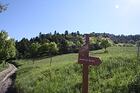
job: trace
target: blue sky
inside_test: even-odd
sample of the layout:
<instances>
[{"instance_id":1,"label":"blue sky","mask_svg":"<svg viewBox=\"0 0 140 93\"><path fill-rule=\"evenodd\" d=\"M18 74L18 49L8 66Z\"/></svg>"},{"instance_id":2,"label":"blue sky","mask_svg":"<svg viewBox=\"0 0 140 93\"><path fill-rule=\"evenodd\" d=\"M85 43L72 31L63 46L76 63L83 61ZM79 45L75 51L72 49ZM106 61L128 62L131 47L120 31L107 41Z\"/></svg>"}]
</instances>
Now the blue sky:
<instances>
[{"instance_id":1,"label":"blue sky","mask_svg":"<svg viewBox=\"0 0 140 93\"><path fill-rule=\"evenodd\" d=\"M9 4L8 9L8 10L0 14L0 29L3 29L7 31L11 37L19 40L24 37L28 38L36 36L40 33L38 32L47 33L52 32L52 34L55 30L58 32L63 33L66 29L70 32L79 31L82 33L99 32L104 32L116 34L126 34L124 35L133 34L140 34L140 0L0 0L2 2L7 3Z\"/></svg>"}]
</instances>

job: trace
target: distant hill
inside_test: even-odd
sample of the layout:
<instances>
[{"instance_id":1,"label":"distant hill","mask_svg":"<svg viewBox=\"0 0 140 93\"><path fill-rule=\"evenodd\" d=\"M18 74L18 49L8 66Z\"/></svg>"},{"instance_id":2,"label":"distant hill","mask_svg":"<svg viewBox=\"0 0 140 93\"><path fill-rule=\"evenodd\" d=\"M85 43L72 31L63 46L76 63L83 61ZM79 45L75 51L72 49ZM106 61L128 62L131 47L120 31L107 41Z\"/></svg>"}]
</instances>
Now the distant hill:
<instances>
[{"instance_id":1,"label":"distant hill","mask_svg":"<svg viewBox=\"0 0 140 93\"><path fill-rule=\"evenodd\" d=\"M54 34L50 33L46 34L39 33L39 35L30 39L23 38L22 40L18 41L16 41L17 57L20 58L33 58L33 56L37 57L48 56L52 56L62 54L72 53L76 53L78 52L80 47L84 44L84 34L81 34L79 31L70 33L66 30L65 33L61 34L55 31ZM140 35L117 35L106 33L96 33L94 32L89 34L90 36L90 50L95 50L102 49L101 43L104 39L108 40L111 45L123 43L128 44L135 44L136 42L136 41L140 40Z\"/></svg>"},{"instance_id":2,"label":"distant hill","mask_svg":"<svg viewBox=\"0 0 140 93\"><path fill-rule=\"evenodd\" d=\"M136 41L140 40L140 34L134 35L117 35L106 33L98 33L92 32L94 33L90 33L90 36L100 37L98 36L106 37L110 38L115 44L122 43L128 43L135 44L136 42Z\"/></svg>"}]
</instances>

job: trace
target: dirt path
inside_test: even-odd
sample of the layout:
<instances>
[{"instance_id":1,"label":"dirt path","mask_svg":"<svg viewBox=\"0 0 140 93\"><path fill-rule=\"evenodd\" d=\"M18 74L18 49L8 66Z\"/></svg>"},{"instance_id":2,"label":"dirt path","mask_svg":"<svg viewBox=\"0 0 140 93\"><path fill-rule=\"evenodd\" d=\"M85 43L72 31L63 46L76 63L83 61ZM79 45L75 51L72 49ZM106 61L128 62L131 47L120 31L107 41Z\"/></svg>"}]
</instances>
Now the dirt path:
<instances>
[{"instance_id":1,"label":"dirt path","mask_svg":"<svg viewBox=\"0 0 140 93\"><path fill-rule=\"evenodd\" d=\"M12 79L11 81L10 76L14 74L16 72L17 68L12 64L8 64L9 66L7 69L1 72L0 73L0 93L5 93L10 85L12 84Z\"/></svg>"}]
</instances>

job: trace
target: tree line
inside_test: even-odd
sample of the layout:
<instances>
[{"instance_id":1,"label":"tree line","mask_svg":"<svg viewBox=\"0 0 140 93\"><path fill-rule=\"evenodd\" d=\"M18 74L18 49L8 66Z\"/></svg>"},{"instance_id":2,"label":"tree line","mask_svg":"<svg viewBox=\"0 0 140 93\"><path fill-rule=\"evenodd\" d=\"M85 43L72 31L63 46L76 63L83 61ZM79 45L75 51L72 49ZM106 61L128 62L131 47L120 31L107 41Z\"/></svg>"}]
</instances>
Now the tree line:
<instances>
[{"instance_id":1,"label":"tree line","mask_svg":"<svg viewBox=\"0 0 140 93\"><path fill-rule=\"evenodd\" d=\"M64 34L59 34L59 33L55 31L54 34L50 33L46 34L39 33L39 36L29 39L31 40L24 38L21 40L20 41L16 41L17 57L20 58L34 58L46 56L54 56L54 55L70 53L74 53L78 52L79 49L83 43L83 35L80 34L79 31L70 33L67 31L66 30Z\"/></svg>"},{"instance_id":2,"label":"tree line","mask_svg":"<svg viewBox=\"0 0 140 93\"><path fill-rule=\"evenodd\" d=\"M97 37L101 36L110 38L115 44L122 43L136 44L136 42L140 40L140 34L134 35L122 35L124 34L120 35L116 35L107 33L96 33L94 32L89 35Z\"/></svg>"},{"instance_id":3,"label":"tree line","mask_svg":"<svg viewBox=\"0 0 140 93\"><path fill-rule=\"evenodd\" d=\"M53 35L52 33L45 34L39 33L39 35L33 38L29 39L23 38L22 40L18 41L16 41L17 57L20 58L31 58L46 57L50 57L56 55L71 53L76 53L78 52L80 47L84 44L84 35L79 32L80 31L69 33L67 29L64 33L65 34L61 34L55 31L54 31ZM108 39L104 38L97 38L91 37L90 44L90 50L95 50L105 48L105 49L111 45L108 41Z\"/></svg>"},{"instance_id":4,"label":"tree line","mask_svg":"<svg viewBox=\"0 0 140 93\"><path fill-rule=\"evenodd\" d=\"M76 53L78 52L80 47L84 44L84 34L81 34L79 31L70 33L69 33L67 29L65 32L61 34L55 31L54 31L53 35L52 33L45 34L39 33L39 35L30 39L24 38L23 38L19 41L15 41L14 39L10 39L7 32L3 31L0 32L0 60L1 62L6 61L12 58L25 59L34 59L42 57L52 57L52 56L64 54L69 53ZM120 39L121 36L116 36L111 34L101 33L90 33L90 50L95 50L104 48L105 50L106 51L107 51L106 48L114 44L114 43L118 44L117 43L125 42ZM130 40L138 41L140 37L139 35L135 35L133 36L129 36L129 38L132 37L132 39L128 39L127 40L128 36L122 36L124 38L126 39L123 39L128 41L124 43L133 43L131 42L127 42ZM113 37L118 39L112 39ZM121 40L120 41L116 41L119 40ZM113 44L111 43L112 41L113 43Z\"/></svg>"}]
</instances>

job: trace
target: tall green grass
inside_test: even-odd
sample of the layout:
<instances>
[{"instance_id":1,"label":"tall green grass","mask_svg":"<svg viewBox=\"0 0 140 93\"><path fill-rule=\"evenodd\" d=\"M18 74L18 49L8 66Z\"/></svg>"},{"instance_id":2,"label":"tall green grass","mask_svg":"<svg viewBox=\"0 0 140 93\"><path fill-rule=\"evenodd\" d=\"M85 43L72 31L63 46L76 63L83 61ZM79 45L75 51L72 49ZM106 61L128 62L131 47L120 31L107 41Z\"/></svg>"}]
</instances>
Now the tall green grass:
<instances>
[{"instance_id":1,"label":"tall green grass","mask_svg":"<svg viewBox=\"0 0 140 93\"><path fill-rule=\"evenodd\" d=\"M6 69L7 67L8 69L8 64L1 63L0 66L0 72Z\"/></svg>"},{"instance_id":2,"label":"tall green grass","mask_svg":"<svg viewBox=\"0 0 140 93\"><path fill-rule=\"evenodd\" d=\"M15 84L19 93L81 93L82 79L82 65L78 64L77 63L77 54L67 54L65 55L64 55L53 57L53 62L51 66L51 68L49 64L49 58L40 60L37 60L34 65L30 60L21 60L17 62L21 65L17 73L16 83ZM102 63L100 66L96 67L90 66L89 69L89 93L123 93L134 92L139 90L137 87L139 86L140 74L140 63L136 58L136 54L135 47L112 47L108 48L109 53L103 53L103 50L94 51L89 54L100 57L102 59Z\"/></svg>"}]
</instances>

